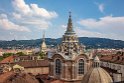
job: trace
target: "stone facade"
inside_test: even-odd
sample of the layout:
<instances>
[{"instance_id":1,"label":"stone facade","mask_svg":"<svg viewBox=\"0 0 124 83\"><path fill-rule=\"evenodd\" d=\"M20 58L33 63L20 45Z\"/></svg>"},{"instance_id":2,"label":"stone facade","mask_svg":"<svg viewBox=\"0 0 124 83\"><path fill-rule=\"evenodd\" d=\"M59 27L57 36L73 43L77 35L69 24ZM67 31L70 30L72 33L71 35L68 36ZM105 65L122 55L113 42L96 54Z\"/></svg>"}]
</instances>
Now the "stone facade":
<instances>
[{"instance_id":1,"label":"stone facade","mask_svg":"<svg viewBox=\"0 0 124 83\"><path fill-rule=\"evenodd\" d=\"M33 75L44 74L49 74L49 67L35 67L33 68L25 68L24 72L27 73L32 73Z\"/></svg>"},{"instance_id":2,"label":"stone facade","mask_svg":"<svg viewBox=\"0 0 124 83\"><path fill-rule=\"evenodd\" d=\"M124 52L122 51L117 51L115 54L103 56L100 58L101 62L101 66L109 72L112 77L114 81L114 82L118 82L123 81L124 83Z\"/></svg>"},{"instance_id":3,"label":"stone facade","mask_svg":"<svg viewBox=\"0 0 124 83\"><path fill-rule=\"evenodd\" d=\"M105 68L111 69L111 71L109 71L109 72L113 78L114 82L117 82L124 81L124 65L116 64L107 62L101 61L101 66ZM115 72L112 72L112 69L114 71L115 69Z\"/></svg>"},{"instance_id":4,"label":"stone facade","mask_svg":"<svg viewBox=\"0 0 124 83\"><path fill-rule=\"evenodd\" d=\"M72 21L71 17L71 13L70 12L69 16L67 29L64 35L63 34L62 42L61 44L57 46L56 51L57 52L51 53L52 58L51 56L50 61L50 75L53 79L54 78L64 81L64 83L77 83L81 82L83 76L88 70L91 64L90 65L90 61L89 56L86 55L84 51L85 50L85 46L84 46L80 44L79 43L78 37L77 36L73 29ZM81 60L82 62L79 61Z\"/></svg>"}]
</instances>

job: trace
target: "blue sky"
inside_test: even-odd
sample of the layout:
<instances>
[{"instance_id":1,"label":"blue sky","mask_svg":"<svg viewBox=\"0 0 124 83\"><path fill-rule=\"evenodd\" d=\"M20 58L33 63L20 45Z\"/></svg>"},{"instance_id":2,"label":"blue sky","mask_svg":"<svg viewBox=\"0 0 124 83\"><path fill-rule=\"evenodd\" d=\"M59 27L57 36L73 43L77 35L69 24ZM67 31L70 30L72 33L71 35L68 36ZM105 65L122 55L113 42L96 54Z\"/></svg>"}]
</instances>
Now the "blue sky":
<instances>
[{"instance_id":1,"label":"blue sky","mask_svg":"<svg viewBox=\"0 0 124 83\"><path fill-rule=\"evenodd\" d=\"M0 3L0 40L14 40L12 39L20 40L25 39L37 39L42 37L42 34L44 30L46 33L46 37L49 38L57 38L62 37L66 28L68 17L68 12L71 11L72 13L73 25L76 32L79 37L97 37L115 39L120 40L124 40L124 13L124 4L123 6L124 0L60 0L11 0L1 0Z\"/></svg>"}]
</instances>

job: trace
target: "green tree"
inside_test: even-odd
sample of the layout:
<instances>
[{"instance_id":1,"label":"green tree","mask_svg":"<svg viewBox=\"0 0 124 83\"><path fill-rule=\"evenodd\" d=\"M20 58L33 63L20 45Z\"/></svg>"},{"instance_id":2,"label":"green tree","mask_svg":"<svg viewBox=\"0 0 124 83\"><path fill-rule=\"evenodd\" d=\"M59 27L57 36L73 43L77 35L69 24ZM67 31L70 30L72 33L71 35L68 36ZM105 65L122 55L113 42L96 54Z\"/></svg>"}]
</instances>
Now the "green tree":
<instances>
[{"instance_id":1,"label":"green tree","mask_svg":"<svg viewBox=\"0 0 124 83\"><path fill-rule=\"evenodd\" d=\"M0 56L0 61L4 59L2 58L4 57Z\"/></svg>"},{"instance_id":2,"label":"green tree","mask_svg":"<svg viewBox=\"0 0 124 83\"><path fill-rule=\"evenodd\" d=\"M44 52L40 52L39 55L42 60L45 56L45 53Z\"/></svg>"},{"instance_id":3,"label":"green tree","mask_svg":"<svg viewBox=\"0 0 124 83\"><path fill-rule=\"evenodd\" d=\"M18 53L15 54L17 55L22 56L26 55L22 52L18 52Z\"/></svg>"},{"instance_id":4,"label":"green tree","mask_svg":"<svg viewBox=\"0 0 124 83\"><path fill-rule=\"evenodd\" d=\"M13 53L4 53L3 55L3 59L4 58L14 55Z\"/></svg>"}]
</instances>

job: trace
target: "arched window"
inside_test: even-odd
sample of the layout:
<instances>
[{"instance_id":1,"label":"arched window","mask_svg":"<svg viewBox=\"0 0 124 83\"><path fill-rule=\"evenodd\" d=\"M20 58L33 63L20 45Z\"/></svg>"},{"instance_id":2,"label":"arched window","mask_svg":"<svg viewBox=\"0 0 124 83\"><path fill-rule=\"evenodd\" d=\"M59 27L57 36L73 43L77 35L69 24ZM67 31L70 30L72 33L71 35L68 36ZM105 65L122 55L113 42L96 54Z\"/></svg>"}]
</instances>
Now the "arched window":
<instances>
[{"instance_id":1,"label":"arched window","mask_svg":"<svg viewBox=\"0 0 124 83\"><path fill-rule=\"evenodd\" d=\"M78 63L78 74L84 74L84 60L82 59L80 59Z\"/></svg>"},{"instance_id":2,"label":"arched window","mask_svg":"<svg viewBox=\"0 0 124 83\"><path fill-rule=\"evenodd\" d=\"M55 67L55 71L56 75L60 75L61 73L61 63L60 59L56 59L55 64L56 64Z\"/></svg>"}]
</instances>

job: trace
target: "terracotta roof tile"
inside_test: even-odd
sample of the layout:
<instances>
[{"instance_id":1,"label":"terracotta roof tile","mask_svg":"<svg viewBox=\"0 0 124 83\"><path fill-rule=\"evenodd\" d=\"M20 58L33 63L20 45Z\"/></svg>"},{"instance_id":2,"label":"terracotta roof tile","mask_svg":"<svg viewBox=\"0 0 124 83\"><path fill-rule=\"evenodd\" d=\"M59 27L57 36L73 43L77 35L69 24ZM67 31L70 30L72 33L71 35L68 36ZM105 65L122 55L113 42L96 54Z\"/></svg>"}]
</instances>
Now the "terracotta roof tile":
<instances>
[{"instance_id":1,"label":"terracotta roof tile","mask_svg":"<svg viewBox=\"0 0 124 83\"><path fill-rule=\"evenodd\" d=\"M104 56L99 59L102 61L109 62L117 64L123 64L124 66L124 55L117 54L113 54L115 55Z\"/></svg>"},{"instance_id":2,"label":"terracotta roof tile","mask_svg":"<svg viewBox=\"0 0 124 83\"><path fill-rule=\"evenodd\" d=\"M7 72L0 75L0 83L4 83L7 79L13 75L13 72Z\"/></svg>"},{"instance_id":3,"label":"terracotta roof tile","mask_svg":"<svg viewBox=\"0 0 124 83\"><path fill-rule=\"evenodd\" d=\"M33 75L22 73L17 74L11 71L12 72L8 72L0 75L0 80L1 78L0 83L39 83L37 79L36 81L36 79Z\"/></svg>"},{"instance_id":4,"label":"terracotta roof tile","mask_svg":"<svg viewBox=\"0 0 124 83\"><path fill-rule=\"evenodd\" d=\"M0 63L13 63L14 61L14 56L10 56L6 58L1 61Z\"/></svg>"},{"instance_id":5,"label":"terracotta roof tile","mask_svg":"<svg viewBox=\"0 0 124 83\"><path fill-rule=\"evenodd\" d=\"M48 67L49 65L49 61L47 60L32 60L30 61L25 61L15 63L26 68L39 67Z\"/></svg>"}]
</instances>

